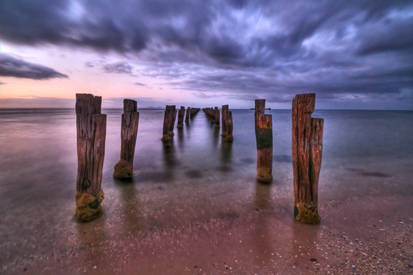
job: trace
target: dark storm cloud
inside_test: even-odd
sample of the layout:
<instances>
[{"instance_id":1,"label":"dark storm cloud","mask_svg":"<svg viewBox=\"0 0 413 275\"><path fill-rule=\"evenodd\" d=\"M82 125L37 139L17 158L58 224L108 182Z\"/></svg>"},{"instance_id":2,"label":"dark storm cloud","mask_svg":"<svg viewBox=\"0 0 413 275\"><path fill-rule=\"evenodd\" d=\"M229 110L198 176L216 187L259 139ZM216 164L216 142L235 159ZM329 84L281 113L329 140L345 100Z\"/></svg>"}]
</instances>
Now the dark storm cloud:
<instances>
[{"instance_id":1,"label":"dark storm cloud","mask_svg":"<svg viewBox=\"0 0 413 275\"><path fill-rule=\"evenodd\" d=\"M107 64L103 66L104 71L108 73L116 73L133 75L133 67L129 64L126 62L116 62L118 63Z\"/></svg>"},{"instance_id":2,"label":"dark storm cloud","mask_svg":"<svg viewBox=\"0 0 413 275\"><path fill-rule=\"evenodd\" d=\"M61 78L67 78L68 76L64 74L58 72L51 68L42 65L30 63L20 59L4 54L0 54L0 76L14 77L21 78L26 78L40 80L40 79Z\"/></svg>"},{"instance_id":3,"label":"dark storm cloud","mask_svg":"<svg viewBox=\"0 0 413 275\"><path fill-rule=\"evenodd\" d=\"M297 92L310 91L317 92L320 98L335 100L350 98L357 100L360 96L397 98L409 96L413 85L412 65L413 61L413 3L409 1L366 0L354 1L289 1L285 0L225 1L214 0L204 1L176 0L163 1L159 0L141 1L124 0L120 5L110 0L90 1L2 0L0 4L0 39L24 45L39 45L48 44L90 48L99 51L112 51L128 57L127 61L102 65L105 72L135 75L140 74L165 80L176 88L197 91L203 95L223 96L249 99L257 97L265 97L274 102L287 102Z\"/></svg>"}]
</instances>

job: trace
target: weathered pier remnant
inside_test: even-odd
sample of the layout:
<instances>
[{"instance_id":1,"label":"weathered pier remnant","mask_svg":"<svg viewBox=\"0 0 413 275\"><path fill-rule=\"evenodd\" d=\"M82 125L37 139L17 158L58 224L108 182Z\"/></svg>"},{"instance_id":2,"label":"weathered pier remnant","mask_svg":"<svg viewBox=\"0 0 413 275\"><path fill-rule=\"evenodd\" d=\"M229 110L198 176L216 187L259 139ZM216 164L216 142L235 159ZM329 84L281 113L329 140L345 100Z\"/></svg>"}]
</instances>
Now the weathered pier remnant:
<instances>
[{"instance_id":1,"label":"weathered pier remnant","mask_svg":"<svg viewBox=\"0 0 413 275\"><path fill-rule=\"evenodd\" d=\"M114 168L114 172L113 177L120 179L131 179L133 176L133 163L137 136L139 120L139 114L137 111L137 102L133 100L129 99L124 99L123 103L124 107L123 106L124 111L122 115L121 128L121 144L120 161L116 164Z\"/></svg>"},{"instance_id":2,"label":"weathered pier remnant","mask_svg":"<svg viewBox=\"0 0 413 275\"><path fill-rule=\"evenodd\" d=\"M176 118L176 106L174 105L167 105L165 111L163 129L163 134L162 141L163 141L165 145L170 145L172 141L173 137L173 131Z\"/></svg>"},{"instance_id":3,"label":"weathered pier remnant","mask_svg":"<svg viewBox=\"0 0 413 275\"><path fill-rule=\"evenodd\" d=\"M200 110L200 108L191 108L190 111L190 119L193 119Z\"/></svg>"},{"instance_id":4,"label":"weathered pier remnant","mask_svg":"<svg viewBox=\"0 0 413 275\"><path fill-rule=\"evenodd\" d=\"M182 129L183 127L184 118L185 112L185 107L183 106L181 106L178 113L178 119L177 128Z\"/></svg>"},{"instance_id":5,"label":"weathered pier remnant","mask_svg":"<svg viewBox=\"0 0 413 275\"><path fill-rule=\"evenodd\" d=\"M220 120L219 116L219 111L218 107L213 108L207 107L208 108L203 108L203 110L207 116L207 117L212 123L216 125L216 127L219 127L219 120Z\"/></svg>"},{"instance_id":6,"label":"weathered pier remnant","mask_svg":"<svg viewBox=\"0 0 413 275\"><path fill-rule=\"evenodd\" d=\"M188 107L187 108L185 115L185 123L188 124L189 122L190 115L191 109L192 108Z\"/></svg>"},{"instance_id":7,"label":"weathered pier remnant","mask_svg":"<svg viewBox=\"0 0 413 275\"><path fill-rule=\"evenodd\" d=\"M272 119L272 115L265 114L265 99L259 99L255 101L255 131L256 135L257 157L257 180L264 183L268 183L272 181L272 171L273 149Z\"/></svg>"},{"instance_id":8,"label":"weathered pier remnant","mask_svg":"<svg viewBox=\"0 0 413 275\"><path fill-rule=\"evenodd\" d=\"M222 114L222 124L221 128L222 130L222 135L226 142L231 142L233 141L233 137L232 132L233 129L232 112L229 112L229 106L227 105L223 105L221 110Z\"/></svg>"},{"instance_id":9,"label":"weathered pier remnant","mask_svg":"<svg viewBox=\"0 0 413 275\"><path fill-rule=\"evenodd\" d=\"M106 115L101 113L101 97L90 94L76 94L76 108L77 145L78 167L76 186L76 208L75 215L78 220L83 221L90 221L98 217L101 212L101 206L104 196L101 186L102 176L102 172L105 150L106 124Z\"/></svg>"},{"instance_id":10,"label":"weathered pier remnant","mask_svg":"<svg viewBox=\"0 0 413 275\"><path fill-rule=\"evenodd\" d=\"M293 165L295 202L294 213L296 220L304 223L313 224L317 224L321 221L318 212L318 183L322 157L323 119L317 118L312 118L311 115L315 107L315 94L300 94L295 96L292 102L292 153Z\"/></svg>"},{"instance_id":11,"label":"weathered pier remnant","mask_svg":"<svg viewBox=\"0 0 413 275\"><path fill-rule=\"evenodd\" d=\"M214 121L217 128L219 128L220 124L220 113L218 107L215 107L214 110Z\"/></svg>"}]
</instances>

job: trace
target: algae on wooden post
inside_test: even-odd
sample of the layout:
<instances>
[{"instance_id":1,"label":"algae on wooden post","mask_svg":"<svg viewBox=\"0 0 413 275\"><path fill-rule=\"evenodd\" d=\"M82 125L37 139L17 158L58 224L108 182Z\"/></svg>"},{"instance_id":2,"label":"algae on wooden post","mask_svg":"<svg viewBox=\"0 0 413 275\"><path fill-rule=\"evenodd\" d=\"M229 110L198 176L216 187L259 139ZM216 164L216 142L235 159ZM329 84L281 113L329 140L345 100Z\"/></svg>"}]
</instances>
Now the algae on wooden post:
<instances>
[{"instance_id":1,"label":"algae on wooden post","mask_svg":"<svg viewBox=\"0 0 413 275\"><path fill-rule=\"evenodd\" d=\"M138 129L139 119L139 114L137 111L137 102L129 99L124 99L124 111L122 115L121 130L121 144L120 161L116 164L114 168L114 172L113 177L124 180L133 178L133 164L136 142Z\"/></svg>"},{"instance_id":2,"label":"algae on wooden post","mask_svg":"<svg viewBox=\"0 0 413 275\"><path fill-rule=\"evenodd\" d=\"M101 206L104 196L101 186L103 165L105 150L106 124L106 115L101 114L101 97L95 96L91 94L76 94L76 112L77 144L78 168L76 184L76 208L75 215L78 220L83 221L91 221L100 215L101 211Z\"/></svg>"},{"instance_id":3,"label":"algae on wooden post","mask_svg":"<svg viewBox=\"0 0 413 275\"><path fill-rule=\"evenodd\" d=\"M292 103L292 151L294 182L294 188L295 200L294 213L296 220L304 223L313 224L317 224L321 221L318 212L318 182L321 165L322 153L323 119L313 118L311 116L315 106L315 94L301 94L295 96Z\"/></svg>"}]
</instances>

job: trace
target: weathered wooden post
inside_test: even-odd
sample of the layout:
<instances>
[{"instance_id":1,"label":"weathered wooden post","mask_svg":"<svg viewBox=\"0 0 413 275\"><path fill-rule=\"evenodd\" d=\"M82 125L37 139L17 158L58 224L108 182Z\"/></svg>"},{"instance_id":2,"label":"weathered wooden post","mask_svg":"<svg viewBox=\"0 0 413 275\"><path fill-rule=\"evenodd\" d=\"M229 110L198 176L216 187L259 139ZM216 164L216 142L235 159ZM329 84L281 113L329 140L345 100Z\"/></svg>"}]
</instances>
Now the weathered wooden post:
<instances>
[{"instance_id":1,"label":"weathered wooden post","mask_svg":"<svg viewBox=\"0 0 413 275\"><path fill-rule=\"evenodd\" d=\"M317 224L321 221L318 212L318 183L322 157L323 119L315 118L311 118L311 115L314 110L315 104L315 94L300 94L295 96L292 102L292 153L293 165L295 202L294 213L296 220L304 223Z\"/></svg>"},{"instance_id":2,"label":"weathered wooden post","mask_svg":"<svg viewBox=\"0 0 413 275\"><path fill-rule=\"evenodd\" d=\"M188 107L187 108L185 115L185 123L188 124L189 122L190 115L191 109L192 108Z\"/></svg>"},{"instance_id":3,"label":"weathered wooden post","mask_svg":"<svg viewBox=\"0 0 413 275\"><path fill-rule=\"evenodd\" d=\"M272 121L272 115L268 115L264 114L265 108L265 100L261 99L259 100L255 100L255 129L256 135L257 157L257 180L264 183L268 183L272 181L272 171L273 149Z\"/></svg>"},{"instance_id":4,"label":"weathered wooden post","mask_svg":"<svg viewBox=\"0 0 413 275\"><path fill-rule=\"evenodd\" d=\"M121 128L121 144L120 161L116 164L114 168L114 172L113 177L120 179L131 179L133 176L133 164L137 135L139 120L139 114L137 111L137 102L133 100L128 99L124 99L123 103L124 105L124 111L122 115Z\"/></svg>"},{"instance_id":5,"label":"weathered wooden post","mask_svg":"<svg viewBox=\"0 0 413 275\"><path fill-rule=\"evenodd\" d=\"M183 128L183 124L185 111L185 107L181 106L178 113L178 120L177 127L178 129L182 129Z\"/></svg>"},{"instance_id":6,"label":"weathered wooden post","mask_svg":"<svg viewBox=\"0 0 413 275\"><path fill-rule=\"evenodd\" d=\"M222 125L221 127L222 131L222 135L225 141L230 142L234 141L233 140L233 136L232 133L233 129L232 112L229 112L229 106L227 105L223 105L222 108Z\"/></svg>"},{"instance_id":7,"label":"weathered wooden post","mask_svg":"<svg viewBox=\"0 0 413 275\"><path fill-rule=\"evenodd\" d=\"M229 106L227 105L222 105L221 111L222 115L221 116L222 122L221 131L221 135L225 138L227 134L227 119Z\"/></svg>"},{"instance_id":8,"label":"weathered wooden post","mask_svg":"<svg viewBox=\"0 0 413 275\"><path fill-rule=\"evenodd\" d=\"M232 112L228 112L226 119L226 128L227 134L226 132L225 140L228 142L233 142L233 127Z\"/></svg>"},{"instance_id":9,"label":"weathered wooden post","mask_svg":"<svg viewBox=\"0 0 413 275\"><path fill-rule=\"evenodd\" d=\"M218 107L215 107L214 110L214 123L215 123L217 128L219 128L220 124L220 113Z\"/></svg>"},{"instance_id":10,"label":"weathered wooden post","mask_svg":"<svg viewBox=\"0 0 413 275\"><path fill-rule=\"evenodd\" d=\"M76 208L75 215L78 220L83 221L90 221L98 217L101 212L101 206L104 196L101 186L102 176L102 171L104 159L106 130L106 115L101 114L101 97L90 94L76 94L76 112L77 144L78 168L76 186Z\"/></svg>"},{"instance_id":11,"label":"weathered wooden post","mask_svg":"<svg viewBox=\"0 0 413 275\"><path fill-rule=\"evenodd\" d=\"M165 111L163 129L163 134L162 141L163 141L165 145L169 145L172 141L173 137L173 132L176 116L176 109L175 105L167 105Z\"/></svg>"}]
</instances>

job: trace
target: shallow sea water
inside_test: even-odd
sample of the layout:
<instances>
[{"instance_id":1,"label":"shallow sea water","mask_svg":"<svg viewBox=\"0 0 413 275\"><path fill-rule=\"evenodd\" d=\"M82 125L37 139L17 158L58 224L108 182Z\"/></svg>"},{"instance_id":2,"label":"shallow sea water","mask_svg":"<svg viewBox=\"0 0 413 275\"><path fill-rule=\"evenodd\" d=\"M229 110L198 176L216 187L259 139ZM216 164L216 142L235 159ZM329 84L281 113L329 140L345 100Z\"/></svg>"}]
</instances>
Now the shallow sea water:
<instances>
[{"instance_id":1,"label":"shallow sea water","mask_svg":"<svg viewBox=\"0 0 413 275\"><path fill-rule=\"evenodd\" d=\"M253 254L261 260L272 250L268 241L279 230L293 239L304 229L292 226L292 206L293 198L291 152L291 116L288 110L272 110L274 142L273 184L263 185L255 181L256 155L253 110L233 110L234 128L234 144L222 142L219 130L207 120L202 110L181 132L175 129L174 144L171 150L164 149L160 140L162 132L163 110L141 110L134 164L134 178L132 183L118 182L112 178L113 167L119 159L120 145L120 122L121 110L103 110L107 115L107 134L102 186L105 193L103 216L94 222L83 224L73 220L76 172L77 166L75 116L73 109L46 109L36 110L2 109L0 115L0 271L14 270L53 259L55 267L60 255L77 257L78 253L84 253L85 265L93 269L90 263L111 260L104 250L116 241L162 239L162 232L167 232L165 239L170 240L181 231L192 238L191 229L201 240L192 253L205 249L202 245L211 235L202 230L227 230L233 226L235 231L252 220L260 225L251 230L245 249L253 249ZM351 199L383 195L412 196L413 132L413 112L393 111L323 111L315 111L313 117L325 118L323 159L319 187L320 212L325 226L334 224L337 217L330 216L329 209L344 202L351 206ZM145 253L161 253L162 247L149 244ZM363 215L364 209L348 209L349 217ZM309 228L314 240L320 239L318 233ZM268 262L256 263L265 267ZM230 248L232 243L221 244ZM253 216L262 212L265 216Z\"/></svg>"}]
</instances>

